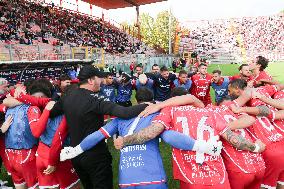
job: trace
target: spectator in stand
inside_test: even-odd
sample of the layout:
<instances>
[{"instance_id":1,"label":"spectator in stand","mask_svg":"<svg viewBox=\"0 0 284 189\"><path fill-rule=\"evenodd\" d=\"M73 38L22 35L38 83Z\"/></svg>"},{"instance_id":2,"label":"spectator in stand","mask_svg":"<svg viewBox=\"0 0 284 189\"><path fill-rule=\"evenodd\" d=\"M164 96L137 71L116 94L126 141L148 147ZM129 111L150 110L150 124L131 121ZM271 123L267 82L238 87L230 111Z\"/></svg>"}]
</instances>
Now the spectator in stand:
<instances>
[{"instance_id":1,"label":"spectator in stand","mask_svg":"<svg viewBox=\"0 0 284 189\"><path fill-rule=\"evenodd\" d=\"M222 77L222 72L219 70L214 70L212 73L212 81L211 85L215 92L215 101L218 105L222 99L226 96L228 95L228 86L230 82L230 79L227 77Z\"/></svg>"},{"instance_id":2,"label":"spectator in stand","mask_svg":"<svg viewBox=\"0 0 284 189\"><path fill-rule=\"evenodd\" d=\"M152 67L151 73L154 74L159 74L160 70L160 68L158 64L153 64Z\"/></svg>"},{"instance_id":3,"label":"spectator in stand","mask_svg":"<svg viewBox=\"0 0 284 189\"><path fill-rule=\"evenodd\" d=\"M100 92L101 95L105 97L108 101L115 102L116 98L115 90L116 88L116 84L114 82L113 74L109 72L107 72L105 77L101 85Z\"/></svg>"},{"instance_id":4,"label":"spectator in stand","mask_svg":"<svg viewBox=\"0 0 284 189\"><path fill-rule=\"evenodd\" d=\"M203 102L205 106L212 103L210 93L210 88L212 77L212 76L207 73L207 65L202 63L198 65L198 73L192 76L191 81L192 79L192 86L190 92L193 95Z\"/></svg>"},{"instance_id":5,"label":"spectator in stand","mask_svg":"<svg viewBox=\"0 0 284 189\"><path fill-rule=\"evenodd\" d=\"M266 67L267 68L269 61L269 60L264 57L260 56L258 56L249 66L253 73L253 78L254 82L253 84L255 87L263 85L266 83L270 83L272 81L272 77L266 72L265 71Z\"/></svg>"},{"instance_id":6,"label":"spectator in stand","mask_svg":"<svg viewBox=\"0 0 284 189\"><path fill-rule=\"evenodd\" d=\"M188 73L186 71L182 70L179 73L179 75L177 79L175 79L173 83L174 83L174 87L177 88L177 87L181 87L185 89L187 90L185 91L189 91L191 87L192 83L192 82L188 77Z\"/></svg>"},{"instance_id":7,"label":"spectator in stand","mask_svg":"<svg viewBox=\"0 0 284 189\"><path fill-rule=\"evenodd\" d=\"M154 86L155 94L155 100L158 101L164 101L170 98L171 89L173 88L173 82L176 78L176 75L171 73L169 73L168 69L166 66L162 66L160 70L160 74L156 75L153 75Z\"/></svg>"}]
</instances>

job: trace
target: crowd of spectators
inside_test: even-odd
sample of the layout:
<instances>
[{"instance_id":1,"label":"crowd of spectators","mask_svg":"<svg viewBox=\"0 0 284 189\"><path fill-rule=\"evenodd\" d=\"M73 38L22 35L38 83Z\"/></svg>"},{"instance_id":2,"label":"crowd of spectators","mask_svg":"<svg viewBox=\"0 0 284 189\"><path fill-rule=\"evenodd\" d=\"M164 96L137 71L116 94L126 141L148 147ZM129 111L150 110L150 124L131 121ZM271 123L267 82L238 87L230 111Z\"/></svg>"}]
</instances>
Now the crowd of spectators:
<instances>
[{"instance_id":1,"label":"crowd of spectators","mask_svg":"<svg viewBox=\"0 0 284 189\"><path fill-rule=\"evenodd\" d=\"M68 44L72 46L87 46L99 48L104 48L106 52L113 53L143 53L149 50L145 44L135 38L107 23L100 19L95 19L92 17L75 13L52 6L44 6L40 4L30 2L23 0L0 0L0 40L6 44L24 44L28 45L42 43L48 43L55 46L58 45Z\"/></svg>"},{"instance_id":2,"label":"crowd of spectators","mask_svg":"<svg viewBox=\"0 0 284 189\"><path fill-rule=\"evenodd\" d=\"M181 46L185 45L190 46L193 50L201 52L206 52L210 53L219 49L225 49L230 52L240 52L240 48L244 48L247 52L253 56L257 53L262 52L283 52L284 41L284 37L283 28L284 30L283 14L279 14L270 16L249 17L237 18L233 19L211 20L202 21L196 22L192 24L190 33L186 36L183 36L181 42Z\"/></svg>"}]
</instances>

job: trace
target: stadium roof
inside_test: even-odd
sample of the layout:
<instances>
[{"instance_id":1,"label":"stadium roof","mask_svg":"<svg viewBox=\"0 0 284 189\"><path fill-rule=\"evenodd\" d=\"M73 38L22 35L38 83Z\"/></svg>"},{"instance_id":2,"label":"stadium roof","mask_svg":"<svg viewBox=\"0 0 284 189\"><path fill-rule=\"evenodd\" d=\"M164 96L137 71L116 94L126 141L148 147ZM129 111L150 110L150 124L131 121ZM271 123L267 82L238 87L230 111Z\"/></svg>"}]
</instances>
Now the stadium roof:
<instances>
[{"instance_id":1,"label":"stadium roof","mask_svg":"<svg viewBox=\"0 0 284 189\"><path fill-rule=\"evenodd\" d=\"M124 8L127 7L138 6L153 3L165 1L166 0L82 0L84 1L107 10L110 9Z\"/></svg>"}]
</instances>

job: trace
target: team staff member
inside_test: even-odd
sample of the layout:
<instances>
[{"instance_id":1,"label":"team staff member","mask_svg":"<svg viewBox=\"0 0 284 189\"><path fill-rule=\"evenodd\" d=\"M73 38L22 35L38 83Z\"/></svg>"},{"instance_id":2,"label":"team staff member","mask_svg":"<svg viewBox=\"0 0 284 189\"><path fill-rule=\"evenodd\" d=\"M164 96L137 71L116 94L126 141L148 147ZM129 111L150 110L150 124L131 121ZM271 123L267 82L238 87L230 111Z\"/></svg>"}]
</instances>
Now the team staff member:
<instances>
[{"instance_id":1,"label":"team staff member","mask_svg":"<svg viewBox=\"0 0 284 189\"><path fill-rule=\"evenodd\" d=\"M211 85L215 92L215 100L218 105L219 103L222 99L223 98L228 95L228 87L230 80L228 77L222 77L222 72L219 70L214 70L212 73L212 81Z\"/></svg>"},{"instance_id":2,"label":"team staff member","mask_svg":"<svg viewBox=\"0 0 284 189\"><path fill-rule=\"evenodd\" d=\"M163 66L160 70L160 74L158 75L153 75L152 79L153 79L154 82L155 98L156 101L164 101L170 98L171 90L173 87L173 81L177 78L175 74L169 73L169 72L166 66Z\"/></svg>"},{"instance_id":3,"label":"team staff member","mask_svg":"<svg viewBox=\"0 0 284 189\"><path fill-rule=\"evenodd\" d=\"M66 96L62 98L55 104L53 109L51 112L51 117L64 113L66 117L69 132L71 139L71 146L74 147L78 145L85 137L101 128L104 123L104 115L113 115L120 118L128 119L137 116L146 106L145 104L129 107L123 107L111 102L105 101L104 97L100 97L97 93L100 89L101 80L104 76L104 73L90 65L87 65L82 68L79 73L78 78L80 80L78 89L76 89ZM93 148L85 152L72 160L73 165L84 187L84 188L109 189L113 188L112 164L112 159L105 142L102 141Z\"/></svg>"}]
</instances>

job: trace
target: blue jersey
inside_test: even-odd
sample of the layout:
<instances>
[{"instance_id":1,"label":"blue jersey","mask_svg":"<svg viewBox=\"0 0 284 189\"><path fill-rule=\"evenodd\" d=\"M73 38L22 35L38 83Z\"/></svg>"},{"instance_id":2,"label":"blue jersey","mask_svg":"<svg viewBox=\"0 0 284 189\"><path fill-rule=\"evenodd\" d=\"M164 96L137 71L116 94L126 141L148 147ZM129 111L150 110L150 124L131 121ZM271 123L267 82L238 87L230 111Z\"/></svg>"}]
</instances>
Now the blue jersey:
<instances>
[{"instance_id":1,"label":"blue jersey","mask_svg":"<svg viewBox=\"0 0 284 189\"><path fill-rule=\"evenodd\" d=\"M100 95L104 96L107 100L108 98L108 101L115 102L116 98L115 93L115 86L113 85L108 85L102 84L100 88Z\"/></svg>"},{"instance_id":2,"label":"blue jersey","mask_svg":"<svg viewBox=\"0 0 284 189\"><path fill-rule=\"evenodd\" d=\"M127 146L121 149L119 169L120 169L120 180L119 185L122 187L136 185L139 183L142 185L143 183L156 184L152 181L159 182L166 182L166 176L163 165L161 156L159 151L158 138L156 138L140 145L135 145ZM153 114L149 116L138 121L137 125L133 127L132 123L135 123L135 119L127 120L121 120L117 119L118 131L120 136L124 136L132 134L137 132L149 126L152 120L157 114Z\"/></svg>"},{"instance_id":3,"label":"blue jersey","mask_svg":"<svg viewBox=\"0 0 284 189\"><path fill-rule=\"evenodd\" d=\"M220 85L215 84L217 83L212 82L211 85L215 92L215 101L218 103L221 99L227 95L228 95L228 86L230 81L228 77L224 77L224 80L222 84Z\"/></svg>"},{"instance_id":4,"label":"blue jersey","mask_svg":"<svg viewBox=\"0 0 284 189\"><path fill-rule=\"evenodd\" d=\"M30 126L27 113L30 107L29 105L24 104L11 108L9 108L6 113L5 118L7 119L8 116L11 115L13 116L13 121L11 125L5 135L5 145L7 149L14 149L18 150L23 149L29 149L33 148L33 146L37 145L38 141L32 134L30 127ZM33 110L36 111L38 110Z\"/></svg>"},{"instance_id":5,"label":"blue jersey","mask_svg":"<svg viewBox=\"0 0 284 189\"><path fill-rule=\"evenodd\" d=\"M47 125L45 130L40 137L40 141L46 145L50 147L52 143L52 141L56 132L56 131L60 124L63 118L63 115L59 115L59 116L53 118L49 118L47 124ZM70 145L70 137L68 136L65 140L63 146L67 146Z\"/></svg>"},{"instance_id":6,"label":"blue jersey","mask_svg":"<svg viewBox=\"0 0 284 189\"><path fill-rule=\"evenodd\" d=\"M185 84L180 84L179 80L177 79L175 79L174 82L174 86L177 87L181 87L187 90L188 92L191 87L192 83L193 82L189 79Z\"/></svg>"},{"instance_id":7,"label":"blue jersey","mask_svg":"<svg viewBox=\"0 0 284 189\"><path fill-rule=\"evenodd\" d=\"M176 78L176 75L174 74L169 74L169 77L167 79L163 78L160 74L153 77L155 88L154 86L155 92L155 100L158 101L164 101L170 98L171 89L173 84L173 82Z\"/></svg>"},{"instance_id":8,"label":"blue jersey","mask_svg":"<svg viewBox=\"0 0 284 189\"><path fill-rule=\"evenodd\" d=\"M145 87L151 90L154 95L154 88L153 87L154 83L152 79L148 78L147 83L144 85L141 84L138 78L136 81L136 84L135 85L137 90L142 89L140 88Z\"/></svg>"},{"instance_id":9,"label":"blue jersey","mask_svg":"<svg viewBox=\"0 0 284 189\"><path fill-rule=\"evenodd\" d=\"M117 91L116 102L127 102L131 100L132 92L132 86L131 82L126 83L128 84L118 84Z\"/></svg>"}]
</instances>

